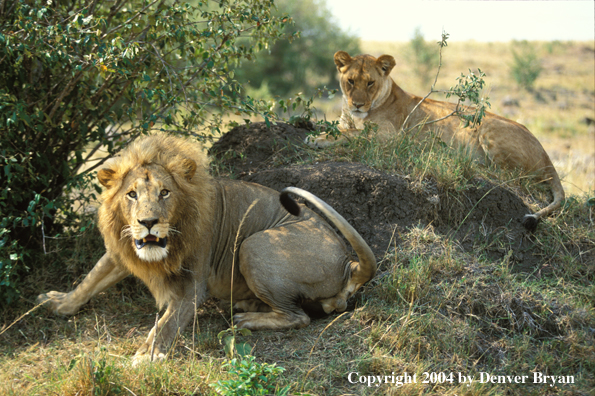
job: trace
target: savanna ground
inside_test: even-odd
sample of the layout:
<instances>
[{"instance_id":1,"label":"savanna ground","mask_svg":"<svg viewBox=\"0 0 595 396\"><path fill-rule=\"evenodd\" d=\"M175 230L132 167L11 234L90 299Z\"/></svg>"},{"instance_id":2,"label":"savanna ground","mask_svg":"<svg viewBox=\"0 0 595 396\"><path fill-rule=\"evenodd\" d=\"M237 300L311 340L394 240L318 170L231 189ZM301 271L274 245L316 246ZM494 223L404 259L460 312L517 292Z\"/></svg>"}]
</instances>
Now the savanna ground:
<instances>
[{"instance_id":1,"label":"savanna ground","mask_svg":"<svg viewBox=\"0 0 595 396\"><path fill-rule=\"evenodd\" d=\"M514 173L484 167L431 141L415 142L401 136L381 146L371 134L334 149L313 151L298 144L308 131L281 124L268 131L260 124L238 128L218 145L219 158L212 168L218 176L240 178L279 188L287 183L305 187L329 202L354 225L373 248L379 263L378 276L352 299L348 312L315 319L308 328L281 332L261 331L237 339L250 344L258 362L275 363L286 371L273 381L280 387L290 385L291 394L335 395L411 394L452 395L594 395L595 381L595 255L594 208L587 203L594 190L595 138L584 117L595 118L594 43L533 43L545 67L532 92L517 88L508 73L512 58L509 43L450 43L446 49L437 88L449 88L460 73L479 66L486 74L493 111L524 123L539 138L558 168L569 196L562 210L540 223L536 232L528 235L519 224L520 217L551 199L546 189ZM167 361L145 367L130 367L130 359L154 323L156 311L153 298L139 282L130 278L88 303L77 315L67 318L52 316L40 309L29 312L39 291L72 289L103 253L102 239L96 230L89 230L68 239L47 241L47 254L28 264L32 271L19 303L3 311L0 332L0 394L77 394L182 395L215 393L210 384L233 377L224 365L228 361L216 335L230 326L229 307L211 302L200 308L192 325L179 337ZM392 76L404 89L421 95L427 92L409 63L406 43L362 43L363 50L372 54L391 53L398 61ZM406 372L417 380L399 387L392 384L371 387L358 383L360 376L399 376ZM481 373L503 376L527 376L526 383L480 383ZM533 384L534 372L574 381L570 384ZM336 117L336 104L321 104L330 120ZM475 378L471 384L461 382L458 374ZM47 271L58 262L64 271Z\"/></svg>"}]
</instances>

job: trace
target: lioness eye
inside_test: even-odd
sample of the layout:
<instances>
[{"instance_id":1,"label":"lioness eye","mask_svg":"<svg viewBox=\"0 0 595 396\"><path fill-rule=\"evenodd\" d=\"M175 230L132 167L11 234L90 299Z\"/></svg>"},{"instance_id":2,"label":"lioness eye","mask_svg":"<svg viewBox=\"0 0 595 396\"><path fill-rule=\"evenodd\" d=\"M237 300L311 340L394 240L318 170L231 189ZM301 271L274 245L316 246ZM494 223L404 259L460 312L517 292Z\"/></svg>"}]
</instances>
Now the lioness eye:
<instances>
[{"instance_id":1,"label":"lioness eye","mask_svg":"<svg viewBox=\"0 0 595 396\"><path fill-rule=\"evenodd\" d=\"M368 82L367 86L370 87L372 87L374 85L374 81L369 81L371 82Z\"/></svg>"},{"instance_id":2,"label":"lioness eye","mask_svg":"<svg viewBox=\"0 0 595 396\"><path fill-rule=\"evenodd\" d=\"M129 191L131 192L127 193L128 197L133 198L131 199L136 199L137 195L138 194L134 191Z\"/></svg>"},{"instance_id":3,"label":"lioness eye","mask_svg":"<svg viewBox=\"0 0 595 396\"><path fill-rule=\"evenodd\" d=\"M354 80L352 79L348 79L348 83L351 85L355 84L354 83Z\"/></svg>"},{"instance_id":4,"label":"lioness eye","mask_svg":"<svg viewBox=\"0 0 595 396\"><path fill-rule=\"evenodd\" d=\"M169 196L170 192L169 190L164 189L162 190L161 190L160 194L162 197L166 197Z\"/></svg>"}]
</instances>

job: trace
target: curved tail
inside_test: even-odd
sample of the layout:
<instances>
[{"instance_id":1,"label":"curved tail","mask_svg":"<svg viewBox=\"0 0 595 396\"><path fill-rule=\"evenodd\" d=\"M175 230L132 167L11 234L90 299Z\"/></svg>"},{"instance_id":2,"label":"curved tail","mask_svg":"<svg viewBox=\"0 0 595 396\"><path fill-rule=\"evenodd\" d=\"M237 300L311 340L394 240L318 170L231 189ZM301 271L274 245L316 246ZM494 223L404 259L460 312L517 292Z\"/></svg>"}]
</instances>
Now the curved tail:
<instances>
[{"instance_id":1,"label":"curved tail","mask_svg":"<svg viewBox=\"0 0 595 396\"><path fill-rule=\"evenodd\" d=\"M559 177L553 165L548 157L549 165L545 168L543 177L550 185L553 195L553 201L548 206L533 214L528 214L523 218L522 225L529 231L534 231L536 228L541 218L550 214L561 206L561 202L565 199L565 193Z\"/></svg>"},{"instance_id":2,"label":"curved tail","mask_svg":"<svg viewBox=\"0 0 595 396\"><path fill-rule=\"evenodd\" d=\"M281 191L280 199L281 203L286 209L290 213L296 216L300 214L300 206L288 195L291 193L305 199L312 204L318 209L336 226L349 242L355 251L359 259L359 263L352 263L351 270L351 278L350 283L354 285L355 289L350 294L374 276L376 272L377 266L375 256L368 245L354 228L339 214L334 209L319 198L312 194L306 191L296 187L287 187Z\"/></svg>"}]
</instances>

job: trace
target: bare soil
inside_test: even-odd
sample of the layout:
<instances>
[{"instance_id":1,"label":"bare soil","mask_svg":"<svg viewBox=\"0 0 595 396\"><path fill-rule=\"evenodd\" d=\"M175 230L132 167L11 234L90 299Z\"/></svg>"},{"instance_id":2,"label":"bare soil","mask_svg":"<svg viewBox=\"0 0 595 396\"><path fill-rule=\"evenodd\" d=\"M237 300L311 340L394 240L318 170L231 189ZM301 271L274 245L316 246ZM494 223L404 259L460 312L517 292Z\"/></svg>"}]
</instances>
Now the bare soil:
<instances>
[{"instance_id":1,"label":"bare soil","mask_svg":"<svg viewBox=\"0 0 595 396\"><path fill-rule=\"evenodd\" d=\"M481 245L485 254L492 259L500 259L513 250L512 261L516 269L527 271L539 270L546 260L536 250L520 221L530 210L521 199L511 191L486 180L472 180L472 187L460 192L442 190L433 180L427 180L421 185L402 176L379 171L358 163L334 162L307 164L292 163L307 155L307 149L302 143L309 130L281 123L268 128L262 122L235 127L213 145L210 153L221 161L228 172L242 180L258 183L279 191L288 186L296 186L312 192L332 206L349 221L368 243L379 260L388 252L400 244L400 234L415 226L433 226L436 232L456 239L464 249L469 250ZM489 242L505 234L508 246Z\"/></svg>"}]
</instances>

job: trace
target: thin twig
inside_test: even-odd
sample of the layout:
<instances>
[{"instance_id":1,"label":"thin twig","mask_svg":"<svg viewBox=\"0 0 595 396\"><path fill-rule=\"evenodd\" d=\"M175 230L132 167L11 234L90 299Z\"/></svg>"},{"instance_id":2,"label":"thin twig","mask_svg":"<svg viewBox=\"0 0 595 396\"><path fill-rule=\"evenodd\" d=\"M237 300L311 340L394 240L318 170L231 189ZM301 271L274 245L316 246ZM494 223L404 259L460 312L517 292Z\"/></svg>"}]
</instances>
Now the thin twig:
<instances>
[{"instance_id":1,"label":"thin twig","mask_svg":"<svg viewBox=\"0 0 595 396\"><path fill-rule=\"evenodd\" d=\"M406 130L406 126L408 122L410 117L425 100L433 93L438 92L435 88L442 64L442 49L444 46L440 43L439 56L439 63L436 75L433 83L430 90L426 96L419 102L416 105L411 112L410 111L402 125L402 131L407 132L415 128L423 123L418 124L415 126ZM445 117L441 119L429 122L428 123L436 122L451 116L455 114L456 110L454 112ZM444 37L445 33L443 31L443 43L444 41ZM458 103L457 108L458 110Z\"/></svg>"},{"instance_id":2,"label":"thin twig","mask_svg":"<svg viewBox=\"0 0 595 396\"><path fill-rule=\"evenodd\" d=\"M428 125L441 121L454 115L457 114L458 110L458 102L455 110L451 113L441 118L430 121L423 121L410 128L406 130L404 130L404 132L408 132L422 125ZM438 91L433 91L436 92Z\"/></svg>"},{"instance_id":3,"label":"thin twig","mask_svg":"<svg viewBox=\"0 0 595 396\"><path fill-rule=\"evenodd\" d=\"M158 333L158 325L159 317L159 313L158 311L156 315L155 326L155 330L151 348L150 361L153 362L155 343L156 345L156 340Z\"/></svg>"},{"instance_id":4,"label":"thin twig","mask_svg":"<svg viewBox=\"0 0 595 396\"><path fill-rule=\"evenodd\" d=\"M41 306L51 300L47 300L38 304L22 315L7 327L1 331L0 332L0 336L10 329L10 328L32 312L36 310Z\"/></svg>"},{"instance_id":5,"label":"thin twig","mask_svg":"<svg viewBox=\"0 0 595 396\"><path fill-rule=\"evenodd\" d=\"M337 317L326 326L320 333L314 343L309 354L307 362L307 366L309 364L314 348L324 332L329 328L342 317L346 314L350 312L348 310ZM306 380L309 375L317 366L308 371L305 376L303 382L305 385L306 381ZM303 386L302 389L303 391Z\"/></svg>"},{"instance_id":6,"label":"thin twig","mask_svg":"<svg viewBox=\"0 0 595 396\"><path fill-rule=\"evenodd\" d=\"M46 237L45 235L44 228L44 224L43 219L42 217L41 224L42 238L42 242L44 254L47 254L45 242Z\"/></svg>"},{"instance_id":7,"label":"thin twig","mask_svg":"<svg viewBox=\"0 0 595 396\"><path fill-rule=\"evenodd\" d=\"M235 337L235 331L233 319L233 287L234 275L235 261L236 253L239 248L239 244L238 243L241 230L243 224L245 219L247 218L249 213L252 209L258 202L258 200L253 201L244 214L241 220L235 237L233 253L232 260L231 281L230 290L230 297L231 303L230 301L232 315L231 316L231 327L233 336Z\"/></svg>"}]
</instances>

